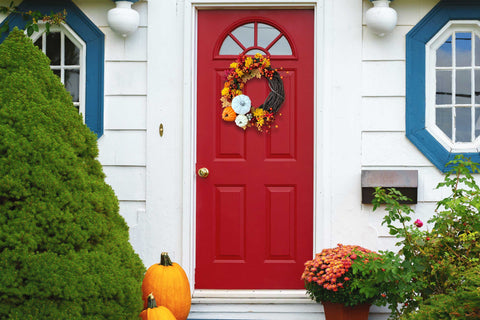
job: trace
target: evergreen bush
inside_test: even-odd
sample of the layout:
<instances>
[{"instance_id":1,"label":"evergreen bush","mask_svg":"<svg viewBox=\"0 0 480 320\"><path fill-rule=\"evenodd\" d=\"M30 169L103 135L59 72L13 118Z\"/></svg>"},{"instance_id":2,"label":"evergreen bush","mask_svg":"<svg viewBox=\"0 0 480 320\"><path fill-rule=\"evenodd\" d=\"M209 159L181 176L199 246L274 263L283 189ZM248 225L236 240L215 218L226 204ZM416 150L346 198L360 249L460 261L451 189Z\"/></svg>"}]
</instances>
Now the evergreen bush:
<instances>
[{"instance_id":1,"label":"evergreen bush","mask_svg":"<svg viewBox=\"0 0 480 320\"><path fill-rule=\"evenodd\" d=\"M137 319L142 308L141 285L144 269L142 262L134 252L128 240L128 227L119 213L118 202L112 189L105 182L101 165L96 159L98 152L95 135L83 123L82 118L74 107L69 94L50 69L48 58L19 30L15 28L0 46L0 319L83 319Z\"/></svg>"}]
</instances>

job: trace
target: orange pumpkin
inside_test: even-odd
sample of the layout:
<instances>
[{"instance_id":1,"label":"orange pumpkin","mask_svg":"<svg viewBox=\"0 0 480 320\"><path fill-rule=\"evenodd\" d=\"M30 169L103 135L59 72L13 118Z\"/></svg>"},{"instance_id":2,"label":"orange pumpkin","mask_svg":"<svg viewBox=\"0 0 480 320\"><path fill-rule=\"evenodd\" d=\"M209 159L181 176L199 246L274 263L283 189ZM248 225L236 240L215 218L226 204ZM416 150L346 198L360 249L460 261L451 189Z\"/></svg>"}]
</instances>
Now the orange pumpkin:
<instances>
[{"instance_id":1,"label":"orange pumpkin","mask_svg":"<svg viewBox=\"0 0 480 320\"><path fill-rule=\"evenodd\" d=\"M233 108L231 107L225 107L223 110L222 115L222 119L229 122L234 121L235 121L236 117L236 114Z\"/></svg>"},{"instance_id":2,"label":"orange pumpkin","mask_svg":"<svg viewBox=\"0 0 480 320\"><path fill-rule=\"evenodd\" d=\"M150 266L145 274L142 285L142 296L146 307L148 303L148 296L151 292L156 297L156 301L158 305L166 307L170 310L177 320L186 320L190 311L191 303L190 285L185 272L178 263L172 263L167 252L161 253L161 263Z\"/></svg>"},{"instance_id":3,"label":"orange pumpkin","mask_svg":"<svg viewBox=\"0 0 480 320\"><path fill-rule=\"evenodd\" d=\"M173 314L167 308L162 306L158 307L157 306L156 301L152 293L148 297L147 308L140 313L140 317L144 320L176 320Z\"/></svg>"}]
</instances>

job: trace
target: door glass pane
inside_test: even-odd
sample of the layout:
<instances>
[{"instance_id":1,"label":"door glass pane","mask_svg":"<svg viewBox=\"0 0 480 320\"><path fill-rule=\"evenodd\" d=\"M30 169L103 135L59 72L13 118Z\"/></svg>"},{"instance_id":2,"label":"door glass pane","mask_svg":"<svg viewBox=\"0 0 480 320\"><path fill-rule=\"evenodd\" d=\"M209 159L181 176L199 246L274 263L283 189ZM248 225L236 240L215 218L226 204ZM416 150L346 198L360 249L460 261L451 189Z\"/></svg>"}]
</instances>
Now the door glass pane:
<instances>
[{"instance_id":1,"label":"door glass pane","mask_svg":"<svg viewBox=\"0 0 480 320\"><path fill-rule=\"evenodd\" d=\"M250 23L241 26L235 29L232 33L240 42L246 48L254 46L254 23Z\"/></svg>"},{"instance_id":2,"label":"door glass pane","mask_svg":"<svg viewBox=\"0 0 480 320\"><path fill-rule=\"evenodd\" d=\"M455 122L456 136L455 138L457 142L471 142L471 108L463 108L459 107L461 108L456 108Z\"/></svg>"},{"instance_id":3,"label":"door glass pane","mask_svg":"<svg viewBox=\"0 0 480 320\"><path fill-rule=\"evenodd\" d=\"M471 102L471 70L457 70L456 73L456 104L470 104Z\"/></svg>"},{"instance_id":4,"label":"door glass pane","mask_svg":"<svg viewBox=\"0 0 480 320\"><path fill-rule=\"evenodd\" d=\"M447 71L441 70L437 70L436 75L436 104L440 105L445 104L452 104L452 71L448 70Z\"/></svg>"},{"instance_id":5,"label":"door glass pane","mask_svg":"<svg viewBox=\"0 0 480 320\"><path fill-rule=\"evenodd\" d=\"M475 36L475 64L476 66L480 66L480 38L477 36Z\"/></svg>"},{"instance_id":6,"label":"door glass pane","mask_svg":"<svg viewBox=\"0 0 480 320\"><path fill-rule=\"evenodd\" d=\"M222 44L220 51L220 55L239 55L244 50L229 36L228 35Z\"/></svg>"},{"instance_id":7,"label":"door glass pane","mask_svg":"<svg viewBox=\"0 0 480 320\"><path fill-rule=\"evenodd\" d=\"M269 51L271 55L291 55L292 53L292 51L288 42L284 35L270 48L270 50Z\"/></svg>"},{"instance_id":8,"label":"door glass pane","mask_svg":"<svg viewBox=\"0 0 480 320\"><path fill-rule=\"evenodd\" d=\"M60 65L61 59L60 55L61 53L61 34L58 32L52 32L47 35L46 49L46 53L47 57L51 60L51 65Z\"/></svg>"},{"instance_id":9,"label":"door glass pane","mask_svg":"<svg viewBox=\"0 0 480 320\"><path fill-rule=\"evenodd\" d=\"M72 97L73 102L78 102L79 100L79 70L65 70L65 87L70 93Z\"/></svg>"},{"instance_id":10,"label":"door glass pane","mask_svg":"<svg viewBox=\"0 0 480 320\"><path fill-rule=\"evenodd\" d=\"M277 29L269 25L261 23L259 23L258 26L258 46L266 48L280 33Z\"/></svg>"},{"instance_id":11,"label":"door glass pane","mask_svg":"<svg viewBox=\"0 0 480 320\"><path fill-rule=\"evenodd\" d=\"M79 57L80 51L71 40L66 37L65 38L65 65L79 65Z\"/></svg>"},{"instance_id":12,"label":"door glass pane","mask_svg":"<svg viewBox=\"0 0 480 320\"><path fill-rule=\"evenodd\" d=\"M475 110L475 138L478 138L480 135L480 108L478 107L476 107Z\"/></svg>"},{"instance_id":13,"label":"door glass pane","mask_svg":"<svg viewBox=\"0 0 480 320\"><path fill-rule=\"evenodd\" d=\"M263 54L261 55L266 55L266 53L261 50L255 49L251 49L253 50L250 50L245 54L250 55L254 55L258 53Z\"/></svg>"},{"instance_id":14,"label":"door glass pane","mask_svg":"<svg viewBox=\"0 0 480 320\"><path fill-rule=\"evenodd\" d=\"M451 67L452 65L452 37L450 36L445 43L443 43L441 47L437 49L436 56L436 66L439 67Z\"/></svg>"},{"instance_id":15,"label":"door glass pane","mask_svg":"<svg viewBox=\"0 0 480 320\"><path fill-rule=\"evenodd\" d=\"M472 44L471 40L472 38L472 34L470 33L456 33L456 66L471 66L471 54Z\"/></svg>"},{"instance_id":16,"label":"door glass pane","mask_svg":"<svg viewBox=\"0 0 480 320\"><path fill-rule=\"evenodd\" d=\"M452 108L437 108L436 111L436 124L451 140L452 138Z\"/></svg>"}]
</instances>

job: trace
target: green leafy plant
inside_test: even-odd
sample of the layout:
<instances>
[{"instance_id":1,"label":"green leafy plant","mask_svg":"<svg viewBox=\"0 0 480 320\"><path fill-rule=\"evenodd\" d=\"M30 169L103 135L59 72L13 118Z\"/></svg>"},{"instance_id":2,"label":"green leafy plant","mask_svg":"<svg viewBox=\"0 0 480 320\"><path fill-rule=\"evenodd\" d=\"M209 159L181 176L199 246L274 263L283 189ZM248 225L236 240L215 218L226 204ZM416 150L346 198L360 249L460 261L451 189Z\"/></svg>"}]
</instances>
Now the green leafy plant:
<instances>
[{"instance_id":1,"label":"green leafy plant","mask_svg":"<svg viewBox=\"0 0 480 320\"><path fill-rule=\"evenodd\" d=\"M417 310L405 315L402 319L409 320L429 320L452 319L461 320L480 319L480 265L466 270L462 276L462 283L454 290L449 288L445 294L437 294L430 297L419 303Z\"/></svg>"},{"instance_id":2,"label":"green leafy plant","mask_svg":"<svg viewBox=\"0 0 480 320\"><path fill-rule=\"evenodd\" d=\"M410 215L413 211L409 206L400 204L405 198L401 193L394 189L387 189L377 188L375 193L374 210L384 204L387 213L384 218L382 223L387 225L391 234L401 239L397 244L400 248L398 253L402 260L399 272L408 277L398 278L399 286L387 292L387 297L394 318L410 314L427 305L426 301L435 301L437 295L451 295L464 285L466 273L478 264L480 255L480 190L472 173L479 173L478 168L476 164L460 155L449 163L450 171L446 175L443 182L439 183L437 188L449 187L450 195L439 202L433 216L427 223L433 227L429 231L419 219L412 224Z\"/></svg>"},{"instance_id":3,"label":"green leafy plant","mask_svg":"<svg viewBox=\"0 0 480 320\"><path fill-rule=\"evenodd\" d=\"M14 6L14 2L12 1L9 6L0 6L0 13L7 15L12 14L16 14L21 16L26 22L25 29L29 37L35 32L39 32L39 27L38 23L41 22L44 24L47 33L49 33L51 25L59 25L65 22L66 17L67 13L66 10L56 13L52 12L49 14L44 14L39 11L22 11L18 9L18 7ZM5 33L8 33L10 29L9 22L7 19L0 28L0 36Z\"/></svg>"},{"instance_id":4,"label":"green leafy plant","mask_svg":"<svg viewBox=\"0 0 480 320\"><path fill-rule=\"evenodd\" d=\"M129 242L128 226L120 214L118 202L113 190L105 181L105 177L98 159L97 137L83 122L82 117L75 108L70 95L50 68L48 59L19 29L14 29L0 46L0 319L67 319L71 320L100 319L118 320L137 319L143 307L141 285L145 268Z\"/></svg>"},{"instance_id":5,"label":"green leafy plant","mask_svg":"<svg viewBox=\"0 0 480 320\"><path fill-rule=\"evenodd\" d=\"M312 300L319 302L327 302L340 303L346 306L353 306L366 303L382 305L387 302L383 301L386 297L385 291L390 283L396 280L395 274L399 260L395 255L383 257L379 254L359 246L339 244L337 247L325 249L316 255L314 259L306 262L304 271L301 278L305 283L305 287Z\"/></svg>"}]
</instances>

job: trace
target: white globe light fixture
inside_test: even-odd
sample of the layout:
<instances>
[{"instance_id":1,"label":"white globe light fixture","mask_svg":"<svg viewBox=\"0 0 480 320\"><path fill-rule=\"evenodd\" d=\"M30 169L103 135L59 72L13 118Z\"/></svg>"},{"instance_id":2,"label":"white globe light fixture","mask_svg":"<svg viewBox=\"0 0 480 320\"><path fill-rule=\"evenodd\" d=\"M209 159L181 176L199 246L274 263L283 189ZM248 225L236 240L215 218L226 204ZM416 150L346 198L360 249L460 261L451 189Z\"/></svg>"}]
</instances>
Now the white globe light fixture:
<instances>
[{"instance_id":1,"label":"white globe light fixture","mask_svg":"<svg viewBox=\"0 0 480 320\"><path fill-rule=\"evenodd\" d=\"M108 12L107 18L109 26L117 33L124 37L126 37L130 34L136 31L139 25L140 21L139 13L132 8L132 4L139 0L112 0L116 3L116 8L110 9Z\"/></svg>"},{"instance_id":2,"label":"white globe light fixture","mask_svg":"<svg viewBox=\"0 0 480 320\"><path fill-rule=\"evenodd\" d=\"M394 9L389 6L391 0L370 0L374 6L367 10L365 18L367 27L370 31L381 37L393 31L397 23L397 13Z\"/></svg>"}]
</instances>

